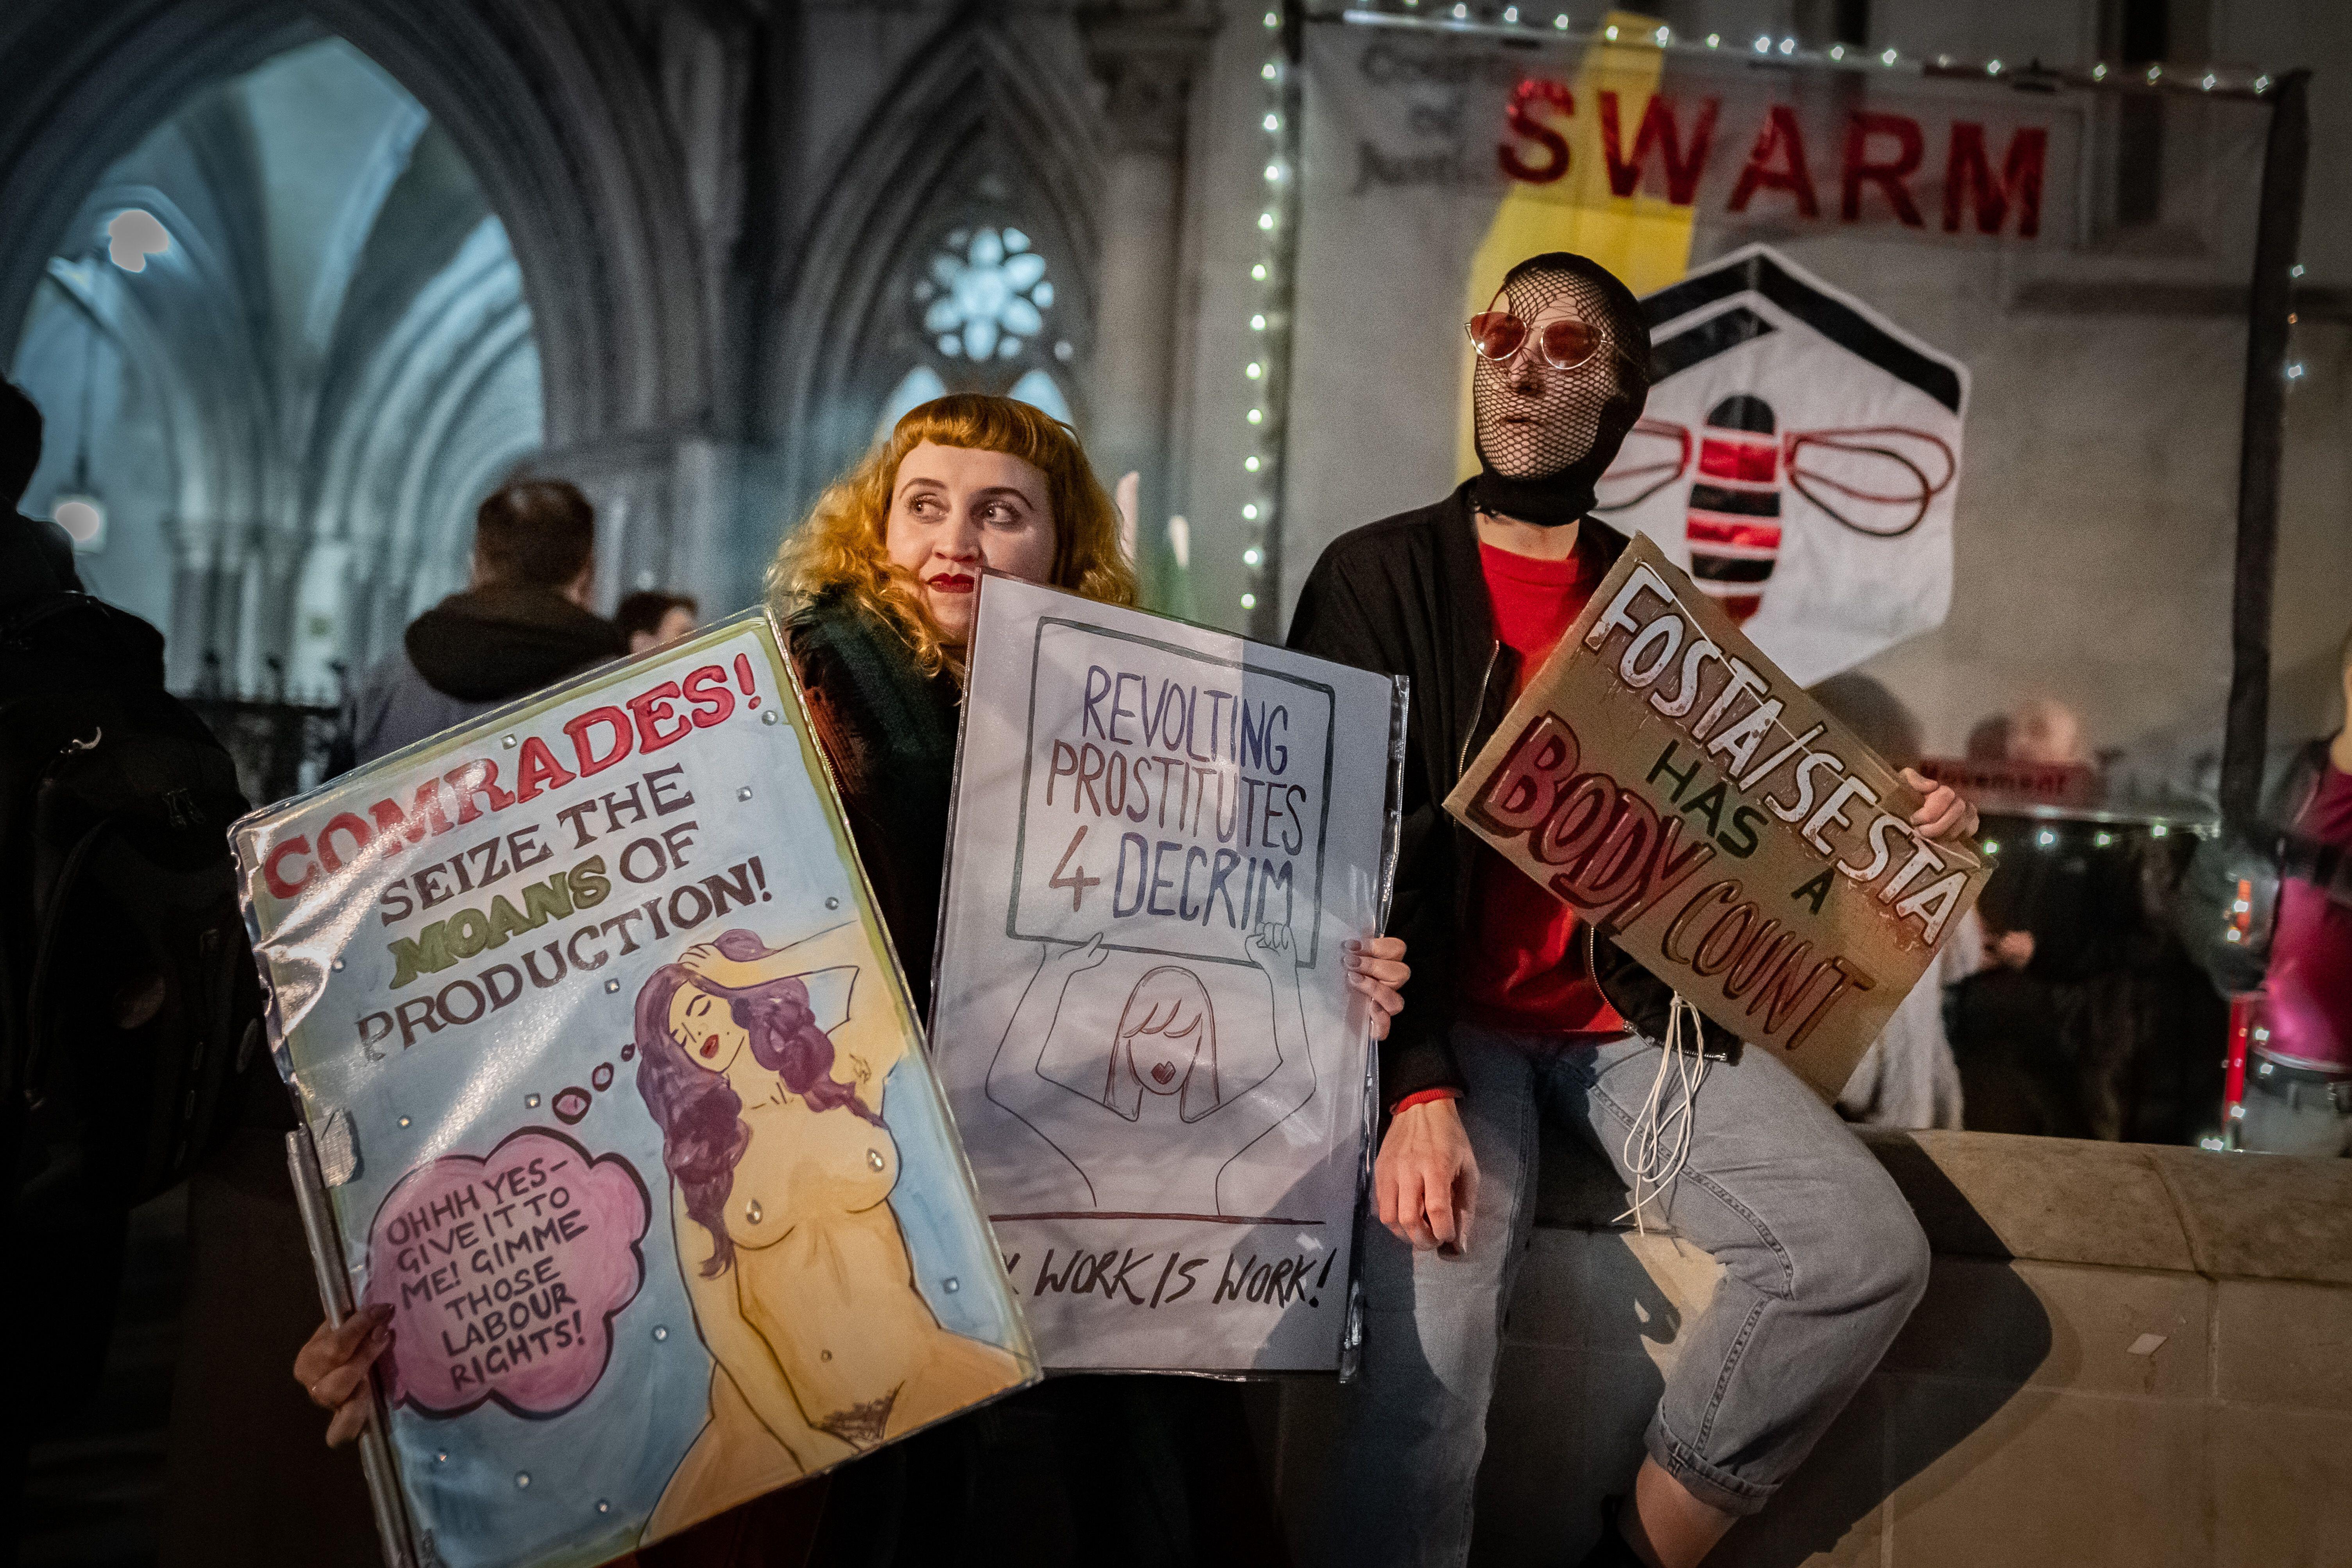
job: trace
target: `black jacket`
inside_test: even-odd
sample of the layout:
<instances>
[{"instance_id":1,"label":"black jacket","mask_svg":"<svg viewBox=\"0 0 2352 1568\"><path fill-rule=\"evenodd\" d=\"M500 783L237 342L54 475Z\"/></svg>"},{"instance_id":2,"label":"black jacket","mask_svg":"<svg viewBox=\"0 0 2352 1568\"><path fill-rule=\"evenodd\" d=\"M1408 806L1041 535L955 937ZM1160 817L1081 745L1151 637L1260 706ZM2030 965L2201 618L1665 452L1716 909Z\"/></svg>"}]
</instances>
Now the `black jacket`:
<instances>
[{"instance_id":1,"label":"black jacket","mask_svg":"<svg viewBox=\"0 0 2352 1568\"><path fill-rule=\"evenodd\" d=\"M898 632L843 595L832 595L798 609L785 624L786 636L821 745L832 765L849 827L919 1012L928 1017L961 714L961 687L952 673L924 676L916 666L913 650Z\"/></svg>"},{"instance_id":2,"label":"black jacket","mask_svg":"<svg viewBox=\"0 0 2352 1568\"><path fill-rule=\"evenodd\" d=\"M0 605L57 592L81 593L84 589L77 575L71 538L55 521L28 518L7 509L0 509Z\"/></svg>"},{"instance_id":3,"label":"black jacket","mask_svg":"<svg viewBox=\"0 0 2352 1568\"><path fill-rule=\"evenodd\" d=\"M613 624L575 605L551 587L516 584L486 585L450 595L408 626L401 647L366 673L346 699L342 729L344 750L330 762L333 773L378 759L584 669L626 655L626 642Z\"/></svg>"},{"instance_id":4,"label":"black jacket","mask_svg":"<svg viewBox=\"0 0 2352 1568\"><path fill-rule=\"evenodd\" d=\"M1345 533L1328 547L1304 584L1287 639L1292 648L1377 672L1409 677L1411 689L1402 827L1390 931L1406 941L1413 975L1381 1054L1384 1105L1430 1088L1462 1086L1447 1038L1458 1011L1454 985L1457 944L1470 927L1475 836L1444 811L1443 802L1507 710L1516 682L1517 655L1496 639L1467 482L1443 501ZM1672 991L1586 927L1585 956L1602 995L1631 1026L1652 1039L1664 1037ZM1583 523L1611 565L1626 546L1626 537L1589 518ZM1738 1041L1710 1022L1702 1036L1711 1053L1734 1053Z\"/></svg>"}]
</instances>

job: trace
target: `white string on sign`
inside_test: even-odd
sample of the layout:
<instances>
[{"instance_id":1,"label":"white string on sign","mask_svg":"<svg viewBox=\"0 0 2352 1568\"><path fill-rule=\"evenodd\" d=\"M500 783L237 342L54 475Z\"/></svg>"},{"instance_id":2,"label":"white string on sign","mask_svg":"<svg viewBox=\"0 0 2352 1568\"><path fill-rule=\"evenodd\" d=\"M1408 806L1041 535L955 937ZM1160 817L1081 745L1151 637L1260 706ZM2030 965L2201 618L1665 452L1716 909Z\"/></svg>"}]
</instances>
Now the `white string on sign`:
<instances>
[{"instance_id":1,"label":"white string on sign","mask_svg":"<svg viewBox=\"0 0 2352 1568\"><path fill-rule=\"evenodd\" d=\"M1698 1010L1676 993L1671 996L1668 1026L1656 1072L1645 1101L1627 1136L1622 1151L1633 1203L1612 1223L1633 1217L1640 1233L1646 1236L1645 1207L1662 1195L1668 1195L1667 1213L1671 1214L1671 1188L1688 1161L1695 1120L1695 1100L1707 1071Z\"/></svg>"}]
</instances>

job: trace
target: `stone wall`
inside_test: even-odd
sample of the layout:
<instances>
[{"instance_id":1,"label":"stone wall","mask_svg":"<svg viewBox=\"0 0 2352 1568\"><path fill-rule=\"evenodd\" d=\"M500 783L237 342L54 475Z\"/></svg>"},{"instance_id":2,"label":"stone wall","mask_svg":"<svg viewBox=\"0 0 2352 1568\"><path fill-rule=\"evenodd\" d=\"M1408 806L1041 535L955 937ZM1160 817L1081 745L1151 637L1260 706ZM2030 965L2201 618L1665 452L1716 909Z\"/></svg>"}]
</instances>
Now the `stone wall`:
<instances>
[{"instance_id":1,"label":"stone wall","mask_svg":"<svg viewBox=\"0 0 2352 1568\"><path fill-rule=\"evenodd\" d=\"M1734 1530L1709 1568L1830 1564L2352 1564L2343 1500L2352 1494L2352 1163L1971 1133L1867 1133L1864 1140L1903 1186L1936 1251L1929 1292L1880 1368L1768 1513ZM1685 1321L1705 1308L1715 1266L1669 1236L1636 1237L1608 1223L1625 1203L1597 1155L1555 1133L1547 1146L1537 1230L1511 1310L1478 1500L1475 1564L1573 1563L1592 1540L1601 1496L1626 1489L1641 1454L1641 1433ZM1332 1387L1299 1383L1282 1390L1278 1480L1296 1536L1330 1448Z\"/></svg>"}]
</instances>

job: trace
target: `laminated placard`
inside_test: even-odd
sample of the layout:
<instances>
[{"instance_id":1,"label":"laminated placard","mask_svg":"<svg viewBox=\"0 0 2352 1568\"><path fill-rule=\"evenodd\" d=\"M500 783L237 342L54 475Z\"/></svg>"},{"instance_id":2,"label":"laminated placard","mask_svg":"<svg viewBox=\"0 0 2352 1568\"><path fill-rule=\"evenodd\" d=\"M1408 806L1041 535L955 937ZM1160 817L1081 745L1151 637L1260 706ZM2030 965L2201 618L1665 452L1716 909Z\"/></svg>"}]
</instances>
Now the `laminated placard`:
<instances>
[{"instance_id":1,"label":"laminated placard","mask_svg":"<svg viewBox=\"0 0 2352 1568\"><path fill-rule=\"evenodd\" d=\"M1990 869L1967 844L1923 838L1907 822L1923 797L1759 651L1715 599L1700 592L1646 535L1636 534L1551 656L1535 673L1445 802L1446 809L1700 1011L1746 1041L1776 1051L1824 1098L1834 1099L1861 1057L1979 892Z\"/></svg>"},{"instance_id":2,"label":"laminated placard","mask_svg":"<svg viewBox=\"0 0 2352 1568\"><path fill-rule=\"evenodd\" d=\"M1214 1372L1334 1369L1351 1297L1352 1227L1369 1136L1370 1051L1364 1002L1348 984L1345 942L1376 935L1385 916L1394 848L1405 696L1402 682L1182 623L994 576L985 579L971 649L932 1024L933 1047L1012 1279L1047 1367Z\"/></svg>"},{"instance_id":3,"label":"laminated placard","mask_svg":"<svg viewBox=\"0 0 2352 1568\"><path fill-rule=\"evenodd\" d=\"M329 1308L390 1307L395 1342L378 1364L378 1507L391 1560L462 1568L600 1563L1035 1379L1035 1363L800 696L769 622L751 614L635 661L607 667L242 820L234 832L252 936L271 997L272 1048L307 1124L295 1158Z\"/></svg>"}]
</instances>

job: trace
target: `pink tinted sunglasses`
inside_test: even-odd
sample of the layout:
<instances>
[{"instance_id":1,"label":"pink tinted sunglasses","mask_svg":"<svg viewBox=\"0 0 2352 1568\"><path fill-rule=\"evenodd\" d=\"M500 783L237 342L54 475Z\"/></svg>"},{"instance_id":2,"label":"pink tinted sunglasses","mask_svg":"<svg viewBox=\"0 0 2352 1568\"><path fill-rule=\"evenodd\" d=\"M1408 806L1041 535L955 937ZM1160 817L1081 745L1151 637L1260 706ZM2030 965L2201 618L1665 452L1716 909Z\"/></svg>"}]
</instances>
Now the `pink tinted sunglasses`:
<instances>
[{"instance_id":1,"label":"pink tinted sunglasses","mask_svg":"<svg viewBox=\"0 0 2352 1568\"><path fill-rule=\"evenodd\" d=\"M1535 332L1538 351L1546 363L1559 370L1573 370L1591 361L1601 348L1601 334L1590 324L1570 317L1548 321ZM1490 310L1474 315L1467 323L1467 333L1478 355L1492 362L1507 362L1518 354L1531 333L1528 323L1507 310Z\"/></svg>"}]
</instances>

